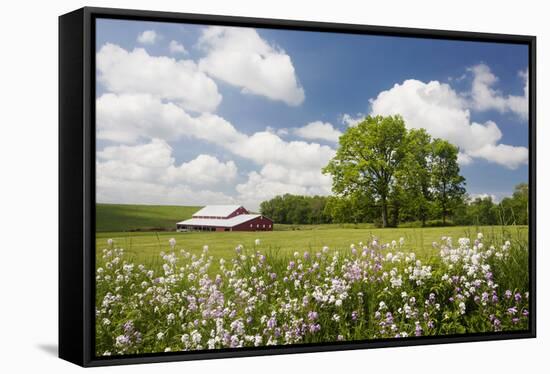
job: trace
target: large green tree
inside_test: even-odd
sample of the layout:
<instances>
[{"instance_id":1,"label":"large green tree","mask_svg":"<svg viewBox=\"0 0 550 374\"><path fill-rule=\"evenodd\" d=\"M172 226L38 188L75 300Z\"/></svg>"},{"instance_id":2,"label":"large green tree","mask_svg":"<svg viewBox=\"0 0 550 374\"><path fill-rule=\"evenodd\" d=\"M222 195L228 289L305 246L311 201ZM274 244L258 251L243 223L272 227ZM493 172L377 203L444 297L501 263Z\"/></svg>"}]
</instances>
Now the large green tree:
<instances>
[{"instance_id":1,"label":"large green tree","mask_svg":"<svg viewBox=\"0 0 550 374\"><path fill-rule=\"evenodd\" d=\"M431 185L437 209L441 217L444 225L446 223L447 217L452 214L453 210L463 199L466 192L465 187L465 178L460 175L460 168L458 164L458 148L447 141L440 139L435 139L432 143L431 168Z\"/></svg>"},{"instance_id":2,"label":"large green tree","mask_svg":"<svg viewBox=\"0 0 550 374\"><path fill-rule=\"evenodd\" d=\"M388 199L393 192L396 179L396 173L404 166L402 162L406 154L407 140L407 132L402 116L370 116L355 126L349 127L339 140L340 144L335 156L323 170L323 172L331 175L333 179L333 192L339 195L348 196L358 192L371 194L378 201L381 211L382 227L388 227Z\"/></svg>"},{"instance_id":3,"label":"large green tree","mask_svg":"<svg viewBox=\"0 0 550 374\"><path fill-rule=\"evenodd\" d=\"M404 166L398 173L398 183L401 187L401 197L402 203L400 204L405 215L410 220L419 220L423 227L430 216L432 210L431 175L432 145L431 136L423 129L411 129L408 134L407 151L403 160Z\"/></svg>"}]
</instances>

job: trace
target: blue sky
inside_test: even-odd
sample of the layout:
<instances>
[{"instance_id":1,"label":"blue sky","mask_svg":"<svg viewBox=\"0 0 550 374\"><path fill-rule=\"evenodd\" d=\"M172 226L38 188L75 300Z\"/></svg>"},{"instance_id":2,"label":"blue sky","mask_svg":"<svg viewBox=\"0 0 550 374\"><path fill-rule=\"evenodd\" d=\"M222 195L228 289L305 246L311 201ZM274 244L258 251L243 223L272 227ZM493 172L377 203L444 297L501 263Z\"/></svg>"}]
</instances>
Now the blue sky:
<instances>
[{"instance_id":1,"label":"blue sky","mask_svg":"<svg viewBox=\"0 0 550 374\"><path fill-rule=\"evenodd\" d=\"M248 204L252 210L264 199L283 192L311 194L330 193L330 179L318 173L337 147L337 135L353 124L353 119L370 114L402 114L409 127L424 127L434 136L445 137L461 148L461 170L467 181L467 190L471 195L488 194L498 199L510 194L517 183L528 181L527 148L528 141L527 102L525 91L528 56L527 46L502 44L263 29L222 29L198 25L112 20L97 20L98 174L98 202L189 204L235 203ZM150 119L134 128L136 109L149 108ZM142 155L148 152L160 155L157 163ZM202 95L190 95L191 87L201 87ZM270 152L277 155L271 159L265 155ZM225 178L214 173L225 173Z\"/></svg>"}]
</instances>

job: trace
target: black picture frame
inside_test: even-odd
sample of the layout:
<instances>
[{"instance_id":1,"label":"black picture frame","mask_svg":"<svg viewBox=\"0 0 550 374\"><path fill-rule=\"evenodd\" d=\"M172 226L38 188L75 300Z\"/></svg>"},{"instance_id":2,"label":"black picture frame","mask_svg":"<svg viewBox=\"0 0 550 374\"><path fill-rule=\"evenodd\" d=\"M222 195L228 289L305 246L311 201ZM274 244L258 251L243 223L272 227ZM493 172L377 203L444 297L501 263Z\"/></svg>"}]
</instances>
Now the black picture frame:
<instances>
[{"instance_id":1,"label":"black picture frame","mask_svg":"<svg viewBox=\"0 0 550 374\"><path fill-rule=\"evenodd\" d=\"M388 347L527 338L536 338L536 46L536 36L530 36L467 32L302 21L135 10L85 7L59 17L59 357L81 366L96 366L236 357ZM96 18L108 18L232 26L264 27L278 29L301 30L453 40L482 41L496 43L525 44L529 47L529 235L530 327L527 331L425 337L306 345L248 348L226 350L164 353L99 358L94 356L95 260L95 82L95 22Z\"/></svg>"}]
</instances>

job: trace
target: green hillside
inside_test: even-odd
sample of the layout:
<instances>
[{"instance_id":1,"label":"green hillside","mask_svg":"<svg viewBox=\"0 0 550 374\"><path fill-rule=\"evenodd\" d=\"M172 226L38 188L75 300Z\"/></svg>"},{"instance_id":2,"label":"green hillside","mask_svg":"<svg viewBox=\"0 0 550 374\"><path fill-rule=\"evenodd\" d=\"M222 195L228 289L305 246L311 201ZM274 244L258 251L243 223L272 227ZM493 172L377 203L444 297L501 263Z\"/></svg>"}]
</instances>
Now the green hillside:
<instances>
[{"instance_id":1,"label":"green hillside","mask_svg":"<svg viewBox=\"0 0 550 374\"><path fill-rule=\"evenodd\" d=\"M134 205L112 204L96 204L96 232L103 232L140 231L152 231L175 230L175 223L189 218L202 207L190 206L174 206L152 205Z\"/></svg>"}]
</instances>

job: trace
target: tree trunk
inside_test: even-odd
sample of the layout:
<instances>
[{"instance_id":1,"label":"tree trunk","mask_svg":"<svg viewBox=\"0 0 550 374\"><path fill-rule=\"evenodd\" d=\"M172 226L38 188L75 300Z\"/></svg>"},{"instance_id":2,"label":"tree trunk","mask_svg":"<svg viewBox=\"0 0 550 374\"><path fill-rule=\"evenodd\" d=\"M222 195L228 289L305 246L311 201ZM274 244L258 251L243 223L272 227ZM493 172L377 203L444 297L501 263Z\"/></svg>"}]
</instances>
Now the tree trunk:
<instances>
[{"instance_id":1,"label":"tree trunk","mask_svg":"<svg viewBox=\"0 0 550 374\"><path fill-rule=\"evenodd\" d=\"M443 226L447 225L446 224L446 205L447 200L446 191L446 184L443 185L442 202L442 214Z\"/></svg>"},{"instance_id":2,"label":"tree trunk","mask_svg":"<svg viewBox=\"0 0 550 374\"><path fill-rule=\"evenodd\" d=\"M392 220L392 225L393 227L397 227L399 220L399 212L400 208L399 204L395 204L394 207L393 215Z\"/></svg>"},{"instance_id":3,"label":"tree trunk","mask_svg":"<svg viewBox=\"0 0 550 374\"><path fill-rule=\"evenodd\" d=\"M387 226L388 228L388 221L387 216L388 218L387 204L386 200L383 196L382 201L382 227L386 228Z\"/></svg>"}]
</instances>

